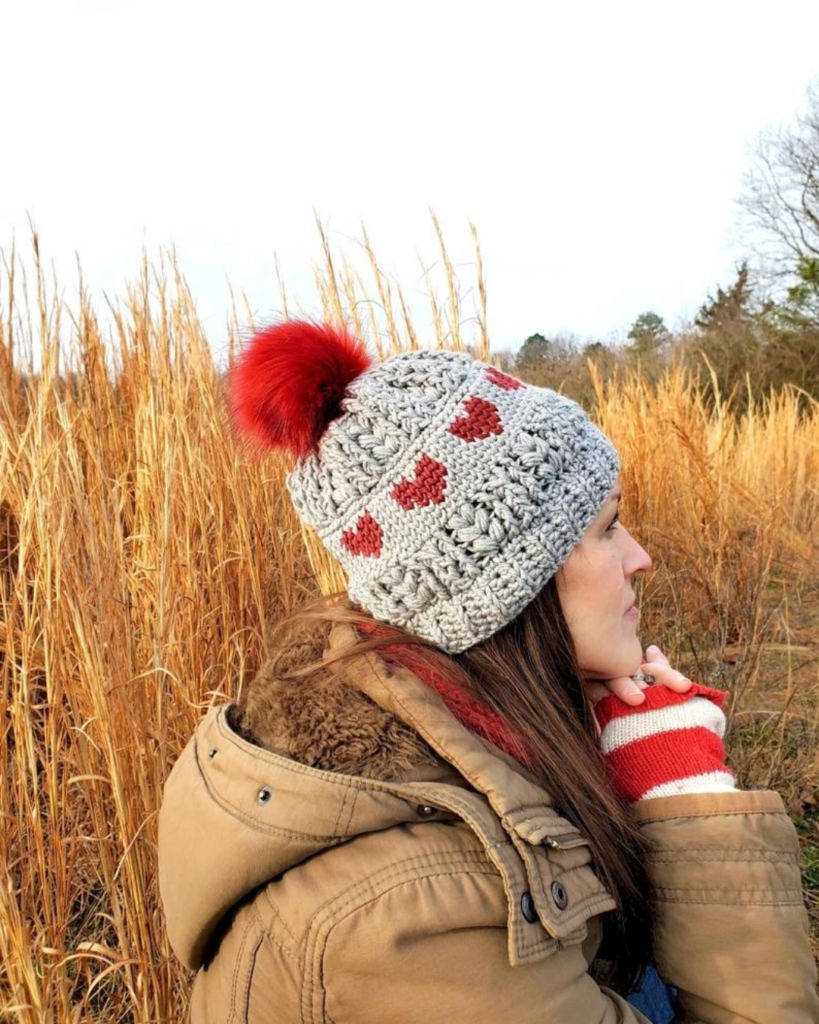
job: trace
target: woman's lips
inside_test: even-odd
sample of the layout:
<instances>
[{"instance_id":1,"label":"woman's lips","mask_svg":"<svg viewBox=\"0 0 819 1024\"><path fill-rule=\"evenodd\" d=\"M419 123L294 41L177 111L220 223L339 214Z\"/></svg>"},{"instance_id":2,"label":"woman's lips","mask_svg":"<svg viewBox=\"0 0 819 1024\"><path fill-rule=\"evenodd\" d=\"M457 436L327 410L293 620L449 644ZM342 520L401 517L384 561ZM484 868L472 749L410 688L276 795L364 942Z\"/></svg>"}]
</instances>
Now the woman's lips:
<instances>
[{"instance_id":1,"label":"woman's lips","mask_svg":"<svg viewBox=\"0 0 819 1024\"><path fill-rule=\"evenodd\" d=\"M639 609L635 603L625 614L625 616L635 618L639 617Z\"/></svg>"}]
</instances>

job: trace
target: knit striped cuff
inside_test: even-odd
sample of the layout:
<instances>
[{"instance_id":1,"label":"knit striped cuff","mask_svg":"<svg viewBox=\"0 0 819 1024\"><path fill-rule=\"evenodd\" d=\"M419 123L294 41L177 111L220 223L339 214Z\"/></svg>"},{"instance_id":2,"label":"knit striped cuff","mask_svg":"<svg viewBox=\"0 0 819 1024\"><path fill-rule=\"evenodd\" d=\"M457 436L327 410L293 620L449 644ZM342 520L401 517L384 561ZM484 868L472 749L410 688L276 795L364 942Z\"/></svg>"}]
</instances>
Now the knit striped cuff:
<instances>
[{"instance_id":1,"label":"knit striped cuff","mask_svg":"<svg viewBox=\"0 0 819 1024\"><path fill-rule=\"evenodd\" d=\"M685 693L677 693L662 685L652 685L643 690L646 700L638 706L627 705L612 693L595 704L595 714L602 730L600 744L611 779L616 789L630 803L665 796L689 793L706 793L736 790L735 778L725 763L724 735L726 722L722 709L727 693L696 683Z\"/></svg>"}]
</instances>

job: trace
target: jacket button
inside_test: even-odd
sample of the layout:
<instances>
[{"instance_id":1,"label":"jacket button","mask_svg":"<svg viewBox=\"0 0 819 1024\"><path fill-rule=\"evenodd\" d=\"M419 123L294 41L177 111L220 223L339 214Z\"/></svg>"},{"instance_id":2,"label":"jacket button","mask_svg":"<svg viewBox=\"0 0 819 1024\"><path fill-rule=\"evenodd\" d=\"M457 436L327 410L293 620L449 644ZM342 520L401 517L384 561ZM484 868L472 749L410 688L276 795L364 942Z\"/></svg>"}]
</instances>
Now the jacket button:
<instances>
[{"instance_id":1,"label":"jacket button","mask_svg":"<svg viewBox=\"0 0 819 1024\"><path fill-rule=\"evenodd\" d=\"M416 811L419 816L423 818L428 818L436 813L436 808L429 805L419 805L416 807Z\"/></svg>"},{"instance_id":2,"label":"jacket button","mask_svg":"<svg viewBox=\"0 0 819 1024\"><path fill-rule=\"evenodd\" d=\"M537 911L535 907L531 892L527 891L522 894L520 905L524 918L530 923L536 923L539 919Z\"/></svg>"},{"instance_id":3,"label":"jacket button","mask_svg":"<svg viewBox=\"0 0 819 1024\"><path fill-rule=\"evenodd\" d=\"M257 797L257 802L260 804L266 804L270 799L272 795L272 790L266 786L259 790Z\"/></svg>"},{"instance_id":4,"label":"jacket button","mask_svg":"<svg viewBox=\"0 0 819 1024\"><path fill-rule=\"evenodd\" d=\"M551 885L551 893L557 907L561 910L565 909L568 904L568 894L562 885L557 881L553 881Z\"/></svg>"}]
</instances>

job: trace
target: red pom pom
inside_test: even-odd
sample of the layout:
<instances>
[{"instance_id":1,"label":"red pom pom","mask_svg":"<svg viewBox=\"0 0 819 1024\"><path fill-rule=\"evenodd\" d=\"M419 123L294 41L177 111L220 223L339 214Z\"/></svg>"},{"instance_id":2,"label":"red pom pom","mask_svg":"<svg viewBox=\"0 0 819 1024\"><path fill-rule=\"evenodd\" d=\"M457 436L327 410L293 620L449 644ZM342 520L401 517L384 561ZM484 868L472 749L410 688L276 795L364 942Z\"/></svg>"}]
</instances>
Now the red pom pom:
<instances>
[{"instance_id":1,"label":"red pom pom","mask_svg":"<svg viewBox=\"0 0 819 1024\"><path fill-rule=\"evenodd\" d=\"M231 416L236 427L263 448L285 449L300 459L317 452L319 442L328 424L341 414L340 404L350 383L373 364L363 342L349 334L346 330L300 320L292 320L264 328L256 332L230 372L228 387Z\"/></svg>"}]
</instances>

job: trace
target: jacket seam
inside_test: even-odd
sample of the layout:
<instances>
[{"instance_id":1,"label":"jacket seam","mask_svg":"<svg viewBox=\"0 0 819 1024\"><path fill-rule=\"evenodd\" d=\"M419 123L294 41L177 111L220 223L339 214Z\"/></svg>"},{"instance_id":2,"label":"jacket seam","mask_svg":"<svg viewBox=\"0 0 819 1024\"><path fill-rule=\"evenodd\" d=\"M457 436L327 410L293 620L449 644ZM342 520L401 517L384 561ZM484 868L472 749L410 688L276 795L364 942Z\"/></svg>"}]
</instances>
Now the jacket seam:
<instances>
[{"instance_id":1,"label":"jacket seam","mask_svg":"<svg viewBox=\"0 0 819 1024\"><path fill-rule=\"evenodd\" d=\"M236 1019L236 1009L238 981L242 968L244 960L245 949L247 945L249 934L254 922L253 914L251 912L243 930L238 950L235 958L231 982L231 997L227 1019L229 1023Z\"/></svg>"},{"instance_id":2,"label":"jacket seam","mask_svg":"<svg viewBox=\"0 0 819 1024\"><path fill-rule=\"evenodd\" d=\"M690 859L694 861L741 862L759 862L793 864L798 864L798 854L791 850L781 850L762 851L746 850L728 851L712 848L685 847L680 849L666 850L652 854L649 859L653 862L674 863ZM690 853L700 854L700 856L689 858Z\"/></svg>"},{"instance_id":3,"label":"jacket seam","mask_svg":"<svg viewBox=\"0 0 819 1024\"><path fill-rule=\"evenodd\" d=\"M764 850L747 847L726 848L722 845L715 845L695 846L686 844L678 847L671 846L659 849L658 854L662 855L675 856L685 852L708 852L712 853L729 851L738 854L749 854L753 853L766 854L777 854L794 855L794 847L781 848L766 846Z\"/></svg>"},{"instance_id":4,"label":"jacket seam","mask_svg":"<svg viewBox=\"0 0 819 1024\"><path fill-rule=\"evenodd\" d=\"M282 914L280 909L273 900L269 892L268 886L264 886L261 891L262 897L266 902L275 920L279 922L289 938L292 942L292 950L288 950L288 954L297 960L301 960L298 951L299 941L294 933L289 926ZM272 926L274 922L265 923L265 931L273 937ZM281 948L285 948L283 944Z\"/></svg>"},{"instance_id":5,"label":"jacket seam","mask_svg":"<svg viewBox=\"0 0 819 1024\"><path fill-rule=\"evenodd\" d=\"M213 785L203 769L197 752L195 759L200 776L209 794L223 811L263 835L270 835L314 843L318 848L316 852L329 845L338 845L349 837L335 833L331 835L300 832L264 823L240 810L235 805L224 798Z\"/></svg>"},{"instance_id":6,"label":"jacket seam","mask_svg":"<svg viewBox=\"0 0 819 1024\"><path fill-rule=\"evenodd\" d=\"M255 982L256 964L259 951L264 943L270 942L300 967L302 962L296 957L271 933L254 902L252 906L252 915L255 920L258 930L258 935L251 954L244 982L244 1007L240 1018L236 1012L236 995L238 983L234 973L233 992L230 1014L227 1019L229 1023L236 1020L243 1024L248 1024L250 1005L250 997ZM237 963L241 961L244 950L244 942L237 959ZM245 932L251 927L249 922Z\"/></svg>"},{"instance_id":7,"label":"jacket seam","mask_svg":"<svg viewBox=\"0 0 819 1024\"><path fill-rule=\"evenodd\" d=\"M537 804L527 803L510 808L504 812L503 817L507 818L512 815L524 811L530 811L535 812L544 817L552 817L558 820L566 821L567 825L574 829L576 828L569 820L560 815L552 805L542 802ZM549 810L551 814L544 813Z\"/></svg>"},{"instance_id":8,"label":"jacket seam","mask_svg":"<svg viewBox=\"0 0 819 1024\"><path fill-rule=\"evenodd\" d=\"M403 886L412 884L432 878L480 875L499 875L494 866L487 865L485 869L467 869L455 867L451 870L438 871L394 881L394 884L388 886L359 903L356 898L365 893L356 893L336 908L323 924L330 924L323 936L322 948L319 960L321 966L319 982L314 982L313 971L305 972L308 979L308 1006L312 1007L316 989L320 988L323 994L322 1001L321 1024L330 1024L326 1009L327 988L324 983L325 972L324 961L329 940L335 928L358 911L376 902L383 896ZM337 915L352 904L357 904L341 916ZM311 964L315 957L311 958Z\"/></svg>"},{"instance_id":9,"label":"jacket seam","mask_svg":"<svg viewBox=\"0 0 819 1024\"><path fill-rule=\"evenodd\" d=\"M665 902L703 904L714 903L725 905L745 906L749 905L770 906L803 905L803 894L801 889L764 887L729 889L695 889L655 886L652 893L659 900ZM736 897L744 894L772 897L765 899L731 899L718 897ZM773 897L783 897L775 900Z\"/></svg>"},{"instance_id":10,"label":"jacket seam","mask_svg":"<svg viewBox=\"0 0 819 1024\"><path fill-rule=\"evenodd\" d=\"M443 850L416 855L392 862L367 879L352 883L346 888L336 893L316 908L311 916L311 925L328 908L348 893L364 892L378 880L387 880L405 873L411 866L434 865L438 862L458 864L481 863L488 871L480 873L491 873L503 878L496 866L486 854L484 848L475 850L453 851Z\"/></svg>"},{"instance_id":11,"label":"jacket seam","mask_svg":"<svg viewBox=\"0 0 819 1024\"><path fill-rule=\"evenodd\" d=\"M347 785L344 791L342 800L341 800L335 822L333 828L333 835L340 835L342 830L339 827L343 814L351 795L352 790L352 786Z\"/></svg>"},{"instance_id":12,"label":"jacket seam","mask_svg":"<svg viewBox=\"0 0 819 1024\"><path fill-rule=\"evenodd\" d=\"M297 962L306 963L311 932L321 924L320 917L336 902L346 895L365 892L374 885L426 865L433 866L438 862L462 866L474 864L487 869L484 873L496 874L502 880L502 876L483 848L471 850L460 850L456 851L440 850L412 856L388 863L372 876L355 882L329 897L312 911L301 939L296 936L287 923L279 908L274 903L266 888L262 889L262 894L289 936L293 941L293 950L288 953ZM268 926L267 933L272 936L272 931Z\"/></svg>"},{"instance_id":13,"label":"jacket seam","mask_svg":"<svg viewBox=\"0 0 819 1024\"><path fill-rule=\"evenodd\" d=\"M349 812L346 818L340 826L339 831L346 835L348 832L350 827L361 790L352 787L352 797L350 801Z\"/></svg>"},{"instance_id":14,"label":"jacket seam","mask_svg":"<svg viewBox=\"0 0 819 1024\"><path fill-rule=\"evenodd\" d=\"M426 865L433 866L437 863L447 863L455 865L479 865L487 869L485 873L495 874L503 881L503 876L492 859L488 856L484 847L462 850L438 850L415 855L388 863L372 876L352 883L346 888L334 893L314 909L300 940L292 929L272 897L267 886L261 888L262 897L292 943L292 948L288 950L281 939L276 940L274 933L275 922L264 922L265 932L287 951L289 956L300 964L304 961L310 932L321 915L337 901L349 893L364 892L369 888L393 877L398 877L409 870L422 868Z\"/></svg>"},{"instance_id":15,"label":"jacket seam","mask_svg":"<svg viewBox=\"0 0 819 1024\"><path fill-rule=\"evenodd\" d=\"M266 938L264 924L255 905L253 910L259 932L251 952L248 965L243 984L243 1008L240 1020L242 1024L248 1024L250 1004L250 997L256 966L256 960L260 949Z\"/></svg>"},{"instance_id":16,"label":"jacket seam","mask_svg":"<svg viewBox=\"0 0 819 1024\"><path fill-rule=\"evenodd\" d=\"M290 959L299 966L303 967L303 959L287 948L275 934L267 927L264 933L264 938L275 946Z\"/></svg>"},{"instance_id":17,"label":"jacket seam","mask_svg":"<svg viewBox=\"0 0 819 1024\"><path fill-rule=\"evenodd\" d=\"M787 815L780 810L746 808L742 809L730 809L706 811L677 812L673 814L642 818L636 819L636 823L641 826L651 823L663 823L683 819L691 819L736 816L768 816L790 821Z\"/></svg>"}]
</instances>

